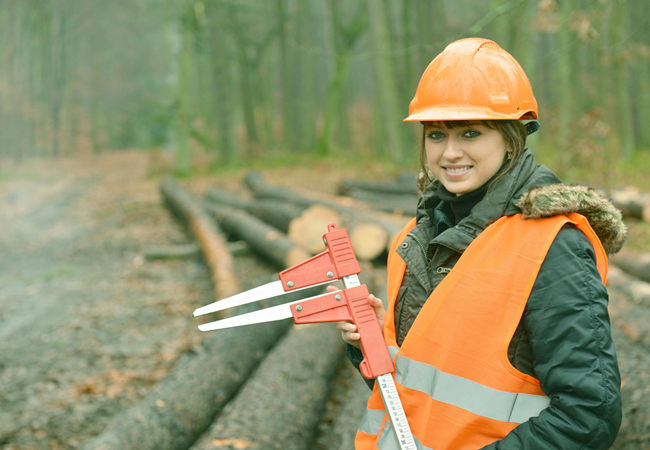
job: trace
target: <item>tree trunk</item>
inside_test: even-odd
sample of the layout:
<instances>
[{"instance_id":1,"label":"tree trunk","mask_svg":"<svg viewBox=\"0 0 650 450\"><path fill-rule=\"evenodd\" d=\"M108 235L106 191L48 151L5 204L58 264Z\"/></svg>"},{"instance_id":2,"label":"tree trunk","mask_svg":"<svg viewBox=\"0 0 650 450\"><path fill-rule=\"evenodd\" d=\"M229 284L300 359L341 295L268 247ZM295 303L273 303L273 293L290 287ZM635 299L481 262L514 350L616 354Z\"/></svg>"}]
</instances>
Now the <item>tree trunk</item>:
<instances>
[{"instance_id":1,"label":"tree trunk","mask_svg":"<svg viewBox=\"0 0 650 450\"><path fill-rule=\"evenodd\" d=\"M338 212L341 217L341 223L337 225L348 230L349 236L357 258L370 260L374 259L384 252L389 244L390 237L396 225L374 215L368 211L362 211L357 207L349 206L322 197L306 196L284 188L268 186L257 172L249 172L246 176L244 182L254 193L259 198L268 198L277 199L305 207L317 204L330 208Z\"/></svg>"},{"instance_id":2,"label":"tree trunk","mask_svg":"<svg viewBox=\"0 0 650 450\"><path fill-rule=\"evenodd\" d=\"M610 267L608 278L608 288L610 292L610 311L612 322L633 342L643 347L646 351L650 351L650 284L636 279L615 267Z\"/></svg>"},{"instance_id":3,"label":"tree trunk","mask_svg":"<svg viewBox=\"0 0 650 450\"><path fill-rule=\"evenodd\" d=\"M217 223L228 233L248 242L253 249L280 267L285 268L293 266L308 259L311 255L288 239L284 233L270 226L253 216L243 211L223 205L213 203L204 207L213 215Z\"/></svg>"},{"instance_id":4,"label":"tree trunk","mask_svg":"<svg viewBox=\"0 0 650 450\"><path fill-rule=\"evenodd\" d=\"M379 192L374 192L363 189L355 189L348 192L346 195L352 199L357 200L366 204L373 210L384 212L390 214L411 217L415 217L417 213L417 209L418 195L396 195L386 194Z\"/></svg>"},{"instance_id":5,"label":"tree trunk","mask_svg":"<svg viewBox=\"0 0 650 450\"><path fill-rule=\"evenodd\" d=\"M181 47L178 59L178 82L176 102L175 132L176 156L176 170L178 174L184 176L189 174L191 170L191 159L189 143L189 105L190 85L192 33L188 24L183 23L181 29Z\"/></svg>"},{"instance_id":6,"label":"tree trunk","mask_svg":"<svg viewBox=\"0 0 650 450\"><path fill-rule=\"evenodd\" d=\"M646 282L650 283L650 253L641 252L628 250L624 248L619 253L609 256L609 261L625 272L638 278ZM648 306L650 306L650 302L647 302ZM650 290L648 293L650 299Z\"/></svg>"},{"instance_id":7,"label":"tree trunk","mask_svg":"<svg viewBox=\"0 0 650 450\"><path fill-rule=\"evenodd\" d=\"M570 30L570 17L574 10L573 0L563 0L560 4L560 25L558 33L558 44L559 44L557 73L558 105L558 146L565 151L570 149L571 144L569 140L571 137L569 134L575 122L573 90L571 84L572 77L575 77L571 70L572 61L573 55L571 42L572 38Z\"/></svg>"},{"instance_id":8,"label":"tree trunk","mask_svg":"<svg viewBox=\"0 0 650 450\"><path fill-rule=\"evenodd\" d=\"M166 178L161 185L161 193L172 210L176 212L187 224L192 234L198 241L206 261L210 269L212 279L215 285L214 296L216 300L234 295L240 291L240 286L234 271L233 261L226 245L225 239L214 224L201 209L194 199L171 178Z\"/></svg>"},{"instance_id":9,"label":"tree trunk","mask_svg":"<svg viewBox=\"0 0 650 450\"><path fill-rule=\"evenodd\" d=\"M415 178L409 178L408 179L398 180L394 182L372 181L362 181L351 179L342 180L337 187L337 193L340 195L349 195L350 192L361 191L366 191L379 194L398 195L419 195L417 184Z\"/></svg>"},{"instance_id":10,"label":"tree trunk","mask_svg":"<svg viewBox=\"0 0 650 450\"><path fill-rule=\"evenodd\" d=\"M313 438L329 392L329 382L343 358L344 344L338 331L332 324L313 324L293 327L289 333L270 353L236 398L225 407L219 418L190 450L251 448L287 450L303 450L308 448ZM248 331L242 329L242 335Z\"/></svg>"},{"instance_id":11,"label":"tree trunk","mask_svg":"<svg viewBox=\"0 0 650 450\"><path fill-rule=\"evenodd\" d=\"M614 206L620 210L625 217L633 218L650 221L650 194L642 193L632 187L624 190L611 191L610 199Z\"/></svg>"},{"instance_id":12,"label":"tree trunk","mask_svg":"<svg viewBox=\"0 0 650 450\"><path fill-rule=\"evenodd\" d=\"M204 341L200 350L186 353L181 357L167 376L159 383L138 403L113 419L104 432L84 445L82 450L121 450L126 449L153 450L186 450L204 433L214 419L248 379L260 362L293 322L288 320L269 322L247 327L243 333L241 328L224 329L213 333ZM322 293L322 287L317 287L283 296L282 302L292 301ZM250 304L236 309L236 313L250 312L257 309ZM299 354L300 344L292 350ZM272 306L278 302L269 302Z\"/></svg>"},{"instance_id":13,"label":"tree trunk","mask_svg":"<svg viewBox=\"0 0 650 450\"><path fill-rule=\"evenodd\" d=\"M387 12L384 7L384 3L373 0L368 0L367 5L370 21L370 26L373 45L376 52L373 63L376 84L375 89L378 101L378 107L375 111L375 117L376 129L382 130L385 136L387 153L394 163L402 162L404 142L402 128L402 123L404 107L399 101L397 93L397 83L395 79L394 61L390 60L391 46L389 36Z\"/></svg>"},{"instance_id":14,"label":"tree trunk","mask_svg":"<svg viewBox=\"0 0 650 450\"><path fill-rule=\"evenodd\" d=\"M243 199L231 192L221 189L209 189L205 195L206 201L241 209L254 216L260 219L281 231L287 233L291 222L299 216L305 209L277 200Z\"/></svg>"},{"instance_id":15,"label":"tree trunk","mask_svg":"<svg viewBox=\"0 0 650 450\"><path fill-rule=\"evenodd\" d=\"M235 165L239 162L240 156L235 144L234 127L235 104L233 100L232 87L234 83L229 62L227 55L229 50L226 29L223 23L221 6L214 5L208 9L208 19L210 26L209 34L210 38L211 65L213 69L212 82L215 100L216 127L218 131L219 154L225 166Z\"/></svg>"},{"instance_id":16,"label":"tree trunk","mask_svg":"<svg viewBox=\"0 0 650 450\"><path fill-rule=\"evenodd\" d=\"M287 234L288 239L311 254L319 253L324 250L322 237L330 223L340 223L340 216L335 210L319 205L312 205L308 207L300 206L273 199L257 199L245 201L226 191L213 189L207 192L207 200L235 208L242 209Z\"/></svg>"}]
</instances>

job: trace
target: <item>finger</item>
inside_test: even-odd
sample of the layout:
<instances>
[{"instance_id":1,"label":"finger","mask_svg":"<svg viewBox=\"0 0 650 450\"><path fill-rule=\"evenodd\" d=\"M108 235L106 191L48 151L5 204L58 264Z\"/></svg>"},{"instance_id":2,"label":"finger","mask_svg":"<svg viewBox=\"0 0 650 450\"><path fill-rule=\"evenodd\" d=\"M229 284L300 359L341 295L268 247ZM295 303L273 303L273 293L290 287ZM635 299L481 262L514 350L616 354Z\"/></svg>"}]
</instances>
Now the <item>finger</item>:
<instances>
[{"instance_id":1,"label":"finger","mask_svg":"<svg viewBox=\"0 0 650 450\"><path fill-rule=\"evenodd\" d=\"M340 290L340 289L335 286L334 286L331 285L326 287L327 292L334 292Z\"/></svg>"},{"instance_id":2,"label":"finger","mask_svg":"<svg viewBox=\"0 0 650 450\"><path fill-rule=\"evenodd\" d=\"M347 343L355 347L359 348L360 346L360 337L359 333L354 333L342 332L342 339Z\"/></svg>"},{"instance_id":3,"label":"finger","mask_svg":"<svg viewBox=\"0 0 650 450\"><path fill-rule=\"evenodd\" d=\"M334 323L335 327L340 330L346 332L355 332L358 330L357 329L356 325L350 322L343 321L339 321Z\"/></svg>"},{"instance_id":4,"label":"finger","mask_svg":"<svg viewBox=\"0 0 650 450\"><path fill-rule=\"evenodd\" d=\"M376 297L372 294L368 295L368 300L371 305L375 309L375 313L379 316L384 316L385 314L385 309L382 300Z\"/></svg>"}]
</instances>

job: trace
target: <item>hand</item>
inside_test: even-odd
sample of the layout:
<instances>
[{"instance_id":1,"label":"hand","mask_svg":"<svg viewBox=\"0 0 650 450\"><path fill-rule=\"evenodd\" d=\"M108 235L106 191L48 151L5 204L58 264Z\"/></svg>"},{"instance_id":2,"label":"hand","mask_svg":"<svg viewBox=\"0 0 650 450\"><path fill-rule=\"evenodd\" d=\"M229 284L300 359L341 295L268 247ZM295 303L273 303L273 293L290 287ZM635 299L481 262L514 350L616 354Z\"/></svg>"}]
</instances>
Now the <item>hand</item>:
<instances>
[{"instance_id":1,"label":"hand","mask_svg":"<svg viewBox=\"0 0 650 450\"><path fill-rule=\"evenodd\" d=\"M358 328L352 322L346 321L334 322L335 327L342 332L342 339L347 343L357 348L361 347L360 346L359 342L360 338L360 334L356 332ZM383 330L386 312L381 300L372 294L371 293L368 297L369 304L373 307L381 329ZM326 291L331 292L339 290L339 289L333 286L328 286Z\"/></svg>"}]
</instances>

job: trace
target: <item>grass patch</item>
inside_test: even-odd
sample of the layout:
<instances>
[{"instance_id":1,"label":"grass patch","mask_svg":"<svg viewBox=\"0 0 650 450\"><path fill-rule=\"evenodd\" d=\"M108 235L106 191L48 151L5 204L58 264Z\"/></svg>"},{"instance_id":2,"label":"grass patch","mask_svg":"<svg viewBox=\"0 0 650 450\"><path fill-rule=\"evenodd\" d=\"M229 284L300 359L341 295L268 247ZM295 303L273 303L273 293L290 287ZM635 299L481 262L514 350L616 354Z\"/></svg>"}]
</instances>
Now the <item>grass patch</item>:
<instances>
[{"instance_id":1,"label":"grass patch","mask_svg":"<svg viewBox=\"0 0 650 450\"><path fill-rule=\"evenodd\" d=\"M67 264L60 267L53 269L42 274L40 278L45 282L54 280L61 277L68 276L74 274L77 269L74 265Z\"/></svg>"}]
</instances>

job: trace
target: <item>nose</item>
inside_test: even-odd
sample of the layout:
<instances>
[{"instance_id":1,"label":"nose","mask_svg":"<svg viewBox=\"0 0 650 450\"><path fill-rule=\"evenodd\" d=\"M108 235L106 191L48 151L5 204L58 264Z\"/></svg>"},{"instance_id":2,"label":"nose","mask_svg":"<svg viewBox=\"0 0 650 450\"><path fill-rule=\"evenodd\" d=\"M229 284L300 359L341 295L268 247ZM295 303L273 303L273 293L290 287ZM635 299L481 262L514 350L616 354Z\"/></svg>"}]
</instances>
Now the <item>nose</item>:
<instances>
[{"instance_id":1,"label":"nose","mask_svg":"<svg viewBox=\"0 0 650 450\"><path fill-rule=\"evenodd\" d=\"M451 136L447 139L445 148L443 152L443 156L446 160L450 161L455 161L463 157L463 152L461 148L461 142L453 136Z\"/></svg>"}]
</instances>

